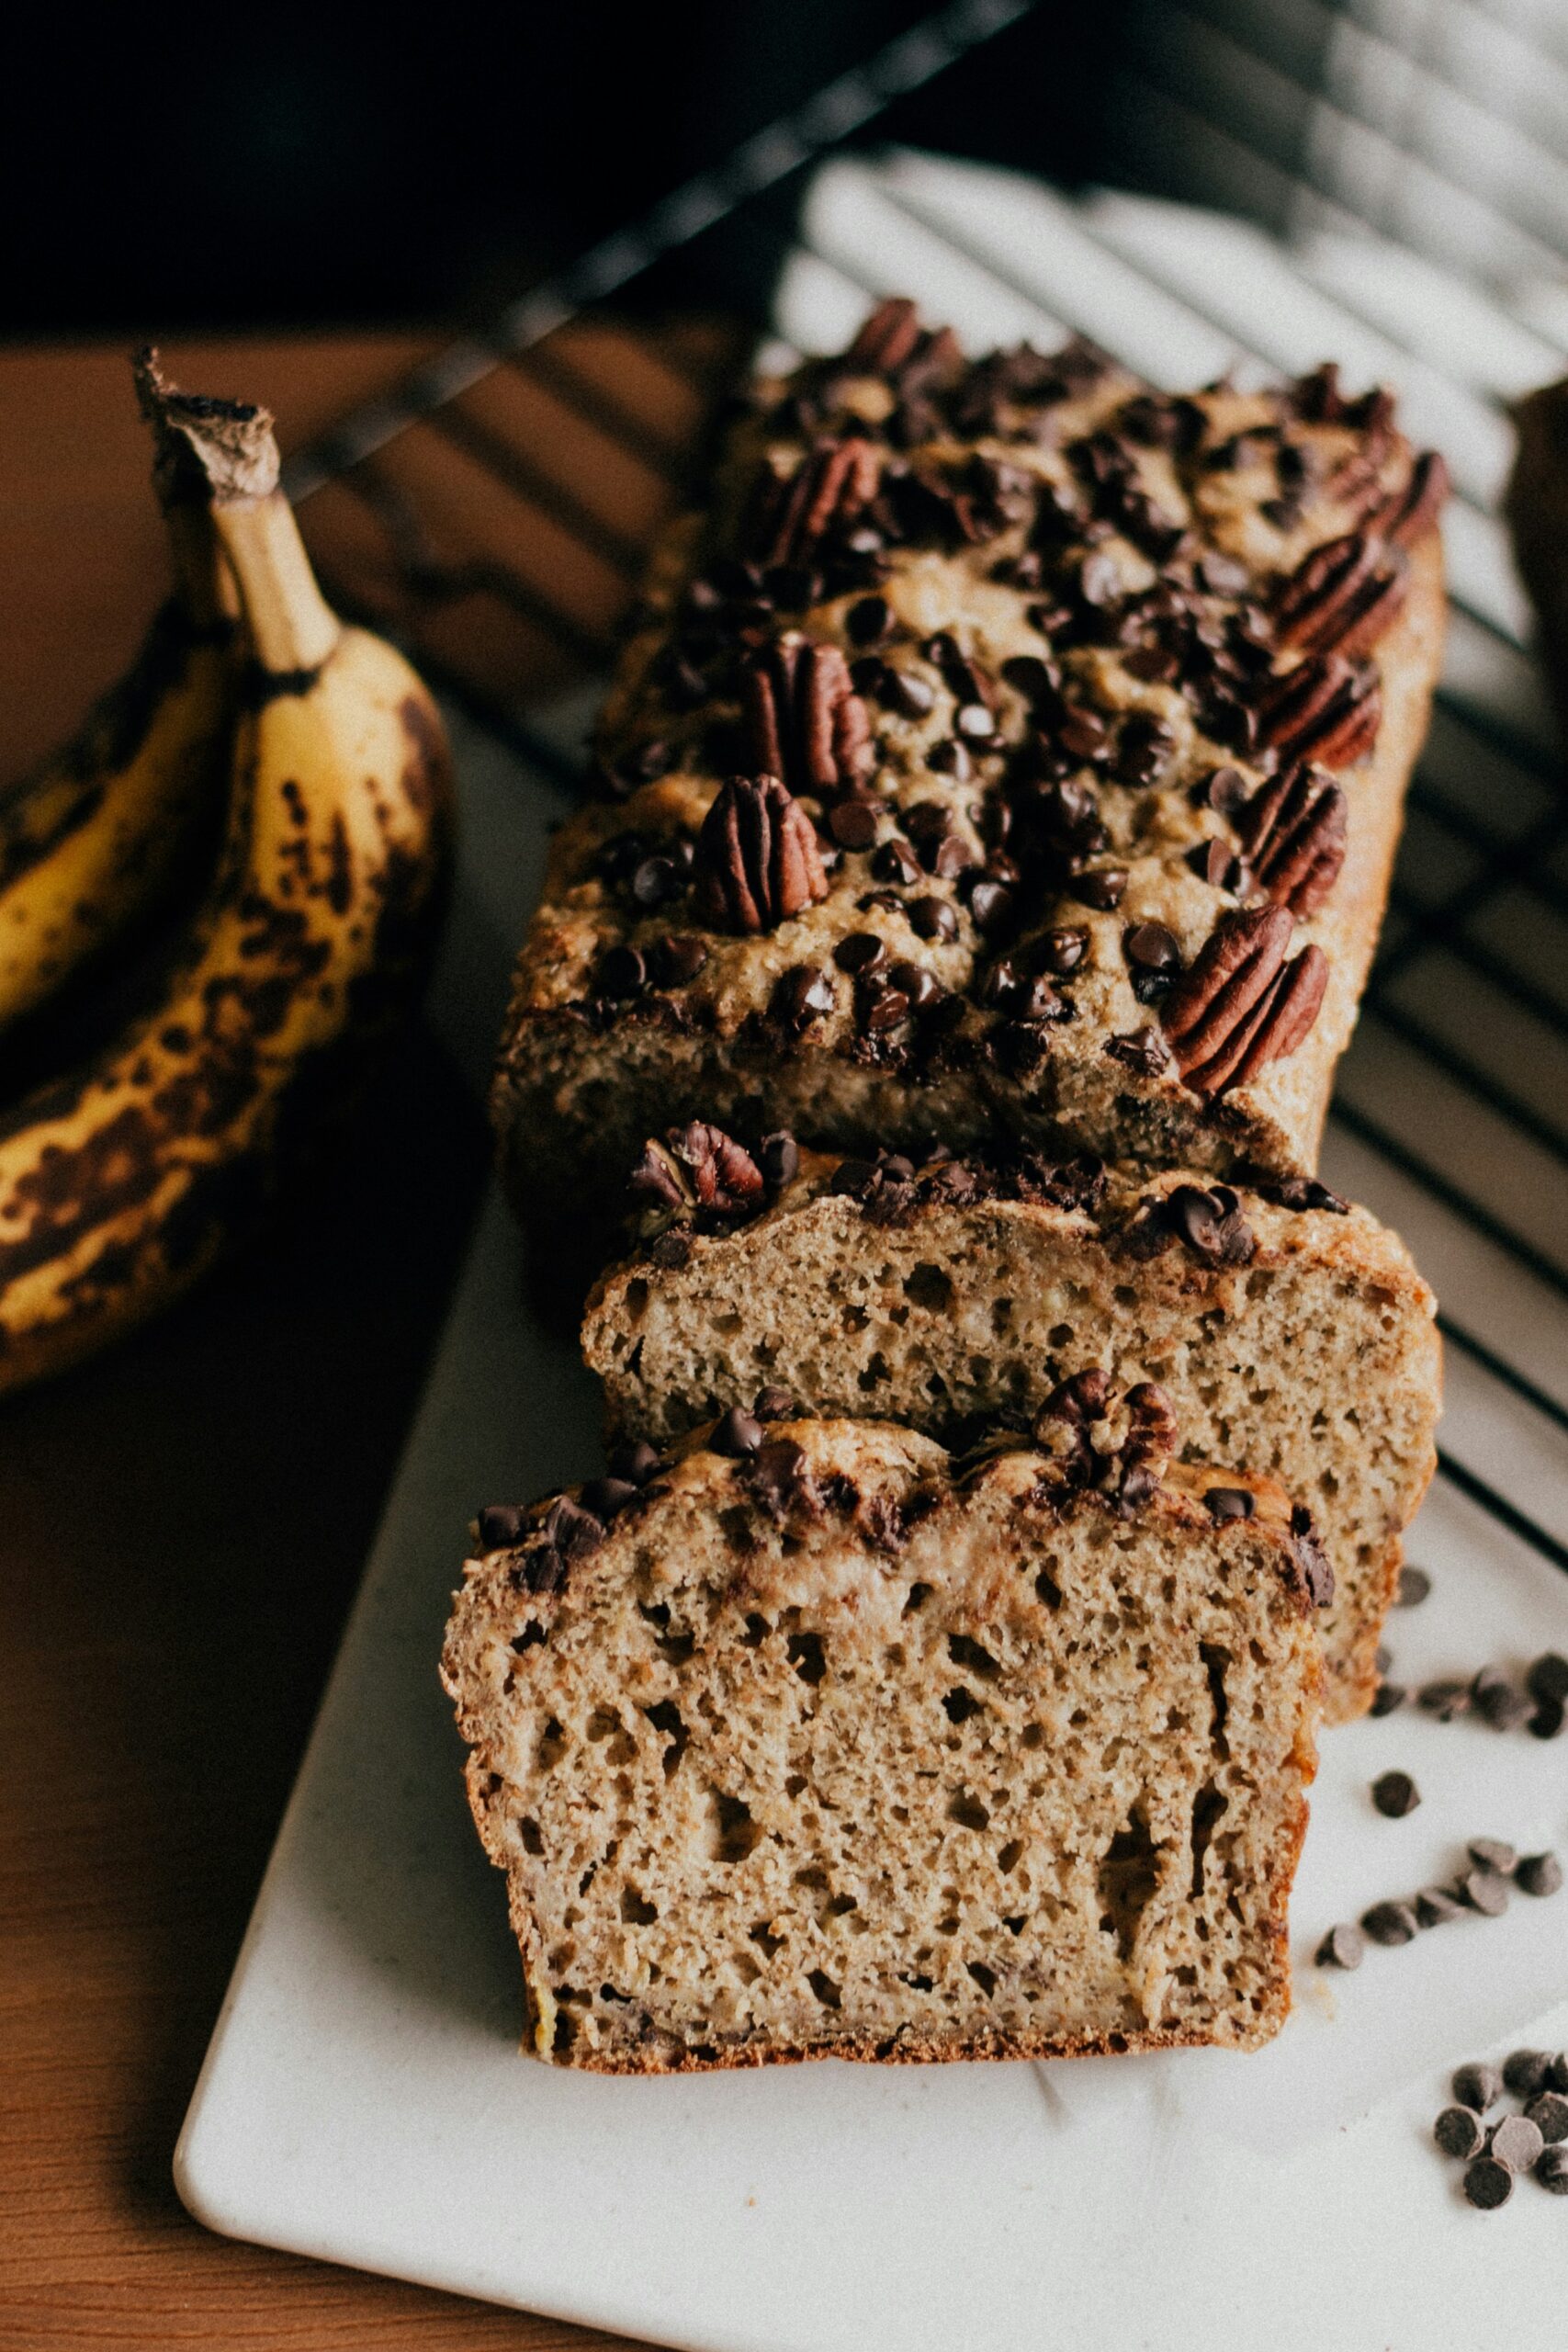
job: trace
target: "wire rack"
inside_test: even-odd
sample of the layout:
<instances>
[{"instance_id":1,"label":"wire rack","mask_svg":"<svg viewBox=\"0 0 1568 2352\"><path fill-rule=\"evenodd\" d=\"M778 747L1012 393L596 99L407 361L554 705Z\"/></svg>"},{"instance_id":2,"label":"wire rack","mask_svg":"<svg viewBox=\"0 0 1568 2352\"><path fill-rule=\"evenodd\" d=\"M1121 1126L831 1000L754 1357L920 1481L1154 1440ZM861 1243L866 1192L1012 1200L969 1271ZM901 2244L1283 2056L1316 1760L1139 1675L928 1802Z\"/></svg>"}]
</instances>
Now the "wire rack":
<instances>
[{"instance_id":1,"label":"wire rack","mask_svg":"<svg viewBox=\"0 0 1568 2352\"><path fill-rule=\"evenodd\" d=\"M1527 647L1528 619L1496 515L1512 446L1506 401L1562 372L1568 355L1538 323L1425 256L1368 232L1324 232L1289 248L1240 220L1122 194L1077 200L987 168L896 152L873 158L831 152L881 107L1027 11L999 1L948 11L514 311L490 337L459 345L290 465L313 547L340 599L401 635L429 671L550 790L570 786L580 759L558 718L564 690L602 674L649 541L686 489L712 414L755 333L757 322L611 318L602 305L720 220L752 241L759 275L776 288L771 324L786 349L831 349L881 294L908 291L974 345L1083 333L1153 381L1175 390L1226 371L1295 372L1336 356L1350 379L1393 381L1412 436L1444 448L1458 492L1446 532L1451 597L1450 649L1360 1030L1339 1074L1325 1172L1404 1231L1442 1301L1450 1374L1440 1478L1538 1555L1568 1570L1568 818L1554 729ZM756 197L816 157L797 219L783 232Z\"/></svg>"}]
</instances>

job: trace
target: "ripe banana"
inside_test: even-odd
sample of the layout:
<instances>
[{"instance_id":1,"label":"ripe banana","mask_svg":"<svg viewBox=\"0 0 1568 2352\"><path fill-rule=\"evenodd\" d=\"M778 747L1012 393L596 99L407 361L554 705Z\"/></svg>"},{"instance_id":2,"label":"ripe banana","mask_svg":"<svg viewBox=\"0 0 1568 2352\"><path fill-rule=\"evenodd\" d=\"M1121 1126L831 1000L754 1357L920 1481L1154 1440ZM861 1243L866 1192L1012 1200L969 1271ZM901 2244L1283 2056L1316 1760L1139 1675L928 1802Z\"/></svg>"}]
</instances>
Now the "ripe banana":
<instances>
[{"instance_id":1,"label":"ripe banana","mask_svg":"<svg viewBox=\"0 0 1568 2352\"><path fill-rule=\"evenodd\" d=\"M0 1392L75 1362L182 1291L253 1216L301 1130L341 1094L351 1051L390 1023L421 976L440 910L451 814L450 770L441 725L427 692L400 653L378 638L341 624L321 598L277 478L277 456L265 411L186 397L150 374L146 390L182 487L196 483L207 498L254 657L234 742L226 837L210 889L153 1008L83 1068L0 1116Z\"/></svg>"},{"instance_id":2,"label":"ripe banana","mask_svg":"<svg viewBox=\"0 0 1568 2352\"><path fill-rule=\"evenodd\" d=\"M155 617L130 672L96 704L74 740L34 772L0 792L0 1031L31 1010L164 900L206 815L216 820L227 766L234 703L233 624L220 608L209 502L169 481L162 460L156 473L175 562L175 593Z\"/></svg>"}]
</instances>

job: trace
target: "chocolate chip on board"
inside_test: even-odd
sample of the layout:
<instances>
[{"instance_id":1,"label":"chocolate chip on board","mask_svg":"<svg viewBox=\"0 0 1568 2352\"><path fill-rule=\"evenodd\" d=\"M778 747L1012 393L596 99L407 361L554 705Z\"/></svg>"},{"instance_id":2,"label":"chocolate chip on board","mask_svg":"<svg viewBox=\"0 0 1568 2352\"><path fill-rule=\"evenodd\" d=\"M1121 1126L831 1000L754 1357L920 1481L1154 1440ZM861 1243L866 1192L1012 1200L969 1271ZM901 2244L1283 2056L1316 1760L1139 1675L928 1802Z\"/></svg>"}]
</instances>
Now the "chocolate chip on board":
<instances>
[{"instance_id":1,"label":"chocolate chip on board","mask_svg":"<svg viewBox=\"0 0 1568 2352\"><path fill-rule=\"evenodd\" d=\"M1472 1862L1477 1869L1506 1875L1513 1871L1517 1860L1516 1849L1505 1841L1483 1838L1469 1841L1467 1848Z\"/></svg>"},{"instance_id":2,"label":"chocolate chip on board","mask_svg":"<svg viewBox=\"0 0 1568 2352\"><path fill-rule=\"evenodd\" d=\"M1380 1946L1393 1947L1407 1943L1414 1939L1418 1930L1416 1912L1407 1901L1387 1900L1375 1905L1361 1915L1360 1924L1369 1938Z\"/></svg>"},{"instance_id":3,"label":"chocolate chip on board","mask_svg":"<svg viewBox=\"0 0 1568 2352\"><path fill-rule=\"evenodd\" d=\"M1489 1666L1479 1669L1471 1685L1472 1706L1495 1730L1505 1731L1518 1727L1532 1713L1532 1702L1525 1693L1517 1689L1498 1668Z\"/></svg>"},{"instance_id":4,"label":"chocolate chip on board","mask_svg":"<svg viewBox=\"0 0 1568 2352\"><path fill-rule=\"evenodd\" d=\"M1534 2167L1534 2178L1545 2188L1554 2195L1568 2195L1568 2146L1557 2143L1548 2143Z\"/></svg>"},{"instance_id":5,"label":"chocolate chip on board","mask_svg":"<svg viewBox=\"0 0 1568 2352\"><path fill-rule=\"evenodd\" d=\"M1548 1652L1538 1657L1530 1666L1526 1679L1530 1694L1539 1701L1554 1702L1560 1706L1568 1703L1568 1661L1559 1654Z\"/></svg>"},{"instance_id":6,"label":"chocolate chip on board","mask_svg":"<svg viewBox=\"0 0 1568 2352\"><path fill-rule=\"evenodd\" d=\"M1505 2062L1502 2072L1505 2086L1520 2098L1531 2098L1549 2086L1552 2060L1550 2052L1523 2049L1512 2052Z\"/></svg>"},{"instance_id":7,"label":"chocolate chip on board","mask_svg":"<svg viewBox=\"0 0 1568 2352\"><path fill-rule=\"evenodd\" d=\"M1465 1906L1450 1889L1434 1886L1423 1890L1416 1895L1415 1906L1418 1923L1424 1929L1447 1923L1462 1916Z\"/></svg>"},{"instance_id":8,"label":"chocolate chip on board","mask_svg":"<svg viewBox=\"0 0 1568 2352\"><path fill-rule=\"evenodd\" d=\"M1481 2118L1474 2110L1463 2106L1450 2106L1441 2111L1433 2124L1433 2138L1443 2153L1457 2159L1468 2160L1479 2154L1485 2143L1485 2130Z\"/></svg>"},{"instance_id":9,"label":"chocolate chip on board","mask_svg":"<svg viewBox=\"0 0 1568 2352\"><path fill-rule=\"evenodd\" d=\"M1483 2114L1502 2098L1505 2086L1499 2069L1484 2063L1465 2064L1456 2070L1451 2081L1451 2089L1456 2101Z\"/></svg>"},{"instance_id":10,"label":"chocolate chip on board","mask_svg":"<svg viewBox=\"0 0 1568 2352\"><path fill-rule=\"evenodd\" d=\"M1529 2171L1541 2153L1545 2141L1538 2126L1525 2114L1506 2117L1494 2130L1489 2142L1489 2153L1515 2173Z\"/></svg>"},{"instance_id":11,"label":"chocolate chip on board","mask_svg":"<svg viewBox=\"0 0 1568 2352\"><path fill-rule=\"evenodd\" d=\"M1552 2057L1548 2080L1551 2088L1568 2095L1568 2052L1559 2052Z\"/></svg>"},{"instance_id":12,"label":"chocolate chip on board","mask_svg":"<svg viewBox=\"0 0 1568 2352\"><path fill-rule=\"evenodd\" d=\"M1380 1814L1390 1819L1401 1818L1415 1811L1421 1802L1419 1791L1410 1775L1399 1770L1391 1770L1381 1775L1371 1787L1372 1802Z\"/></svg>"},{"instance_id":13,"label":"chocolate chip on board","mask_svg":"<svg viewBox=\"0 0 1568 2352\"><path fill-rule=\"evenodd\" d=\"M1384 1680L1379 1683L1372 1699L1369 1712L1373 1718L1384 1717L1394 1712L1404 1703L1407 1694L1404 1686Z\"/></svg>"},{"instance_id":14,"label":"chocolate chip on board","mask_svg":"<svg viewBox=\"0 0 1568 2352\"><path fill-rule=\"evenodd\" d=\"M1459 1892L1469 1907L1487 1917L1499 1917L1506 1910L1508 1900L1508 1882L1496 1872L1483 1870L1472 1870L1462 1877L1459 1883Z\"/></svg>"},{"instance_id":15,"label":"chocolate chip on board","mask_svg":"<svg viewBox=\"0 0 1568 2352\"><path fill-rule=\"evenodd\" d=\"M1523 1893L1535 1897L1548 1896L1561 1890L1563 1883L1563 1869L1555 1854L1550 1851L1520 1859L1514 1871L1514 1882Z\"/></svg>"},{"instance_id":16,"label":"chocolate chip on board","mask_svg":"<svg viewBox=\"0 0 1568 2352\"><path fill-rule=\"evenodd\" d=\"M1395 1605L1401 1609L1417 1606L1428 1598L1431 1589L1431 1579L1426 1571L1416 1566L1405 1566L1401 1571L1396 1597Z\"/></svg>"},{"instance_id":17,"label":"chocolate chip on board","mask_svg":"<svg viewBox=\"0 0 1568 2352\"><path fill-rule=\"evenodd\" d=\"M1351 1923L1342 1923L1330 1929L1321 1942L1314 1955L1315 1964L1321 1967L1335 1967L1348 1971L1357 1969L1364 1959L1366 1940L1359 1928Z\"/></svg>"},{"instance_id":18,"label":"chocolate chip on board","mask_svg":"<svg viewBox=\"0 0 1568 2352\"><path fill-rule=\"evenodd\" d=\"M1469 1712L1472 1702L1471 1689L1464 1682L1452 1679L1443 1679L1425 1684L1418 1692L1417 1702L1421 1709L1446 1724Z\"/></svg>"},{"instance_id":19,"label":"chocolate chip on board","mask_svg":"<svg viewBox=\"0 0 1568 2352\"><path fill-rule=\"evenodd\" d=\"M1467 2200L1472 2206L1483 2211L1495 2210L1506 2202L1513 2191L1513 2175L1506 2165L1488 2154L1477 2158L1468 2165L1463 2177L1463 2190Z\"/></svg>"},{"instance_id":20,"label":"chocolate chip on board","mask_svg":"<svg viewBox=\"0 0 1568 2352\"><path fill-rule=\"evenodd\" d=\"M1551 2144L1568 2142L1568 2097L1551 2089L1540 2093L1530 2099L1525 2110L1527 2116L1540 2132L1543 2142Z\"/></svg>"}]
</instances>

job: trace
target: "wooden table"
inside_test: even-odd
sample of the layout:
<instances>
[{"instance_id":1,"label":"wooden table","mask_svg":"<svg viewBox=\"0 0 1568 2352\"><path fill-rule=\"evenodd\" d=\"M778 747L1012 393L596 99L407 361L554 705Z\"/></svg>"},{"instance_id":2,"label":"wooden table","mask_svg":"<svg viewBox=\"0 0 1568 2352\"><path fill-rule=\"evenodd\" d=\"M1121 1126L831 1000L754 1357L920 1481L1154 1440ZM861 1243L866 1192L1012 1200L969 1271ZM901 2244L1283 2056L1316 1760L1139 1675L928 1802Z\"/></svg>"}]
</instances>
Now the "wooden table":
<instances>
[{"instance_id":1,"label":"wooden table","mask_svg":"<svg viewBox=\"0 0 1568 2352\"><path fill-rule=\"evenodd\" d=\"M433 1041L415 1035L356 1129L265 1240L155 1326L81 1373L0 1408L0 2346L590 2346L610 2339L215 2239L184 2215L170 2183L173 2144L418 1390L482 1178L486 1148L479 1112ZM0 356L0 777L49 744L120 664L163 589L162 549L122 353L84 350ZM265 398L296 443L403 369L421 347L410 337L171 346L165 359L193 387Z\"/></svg>"}]
</instances>

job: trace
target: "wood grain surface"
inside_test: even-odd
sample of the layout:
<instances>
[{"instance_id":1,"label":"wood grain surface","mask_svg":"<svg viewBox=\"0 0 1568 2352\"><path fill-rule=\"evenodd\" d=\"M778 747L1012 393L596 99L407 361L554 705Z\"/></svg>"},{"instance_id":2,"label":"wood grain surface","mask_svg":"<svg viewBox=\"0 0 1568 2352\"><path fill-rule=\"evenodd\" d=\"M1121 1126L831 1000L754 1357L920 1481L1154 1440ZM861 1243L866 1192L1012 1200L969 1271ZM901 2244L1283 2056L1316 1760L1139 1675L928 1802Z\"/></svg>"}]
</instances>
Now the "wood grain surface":
<instances>
[{"instance_id":1,"label":"wood grain surface","mask_svg":"<svg viewBox=\"0 0 1568 2352\"><path fill-rule=\"evenodd\" d=\"M610 2339L216 2239L186 2217L170 2186L171 2152L316 1702L411 1416L482 1179L487 1148L479 1113L434 1042L416 1033L356 1123L261 1244L143 1334L67 1379L0 1406L0 2346L19 2352L81 2346L402 2347L593 2346ZM48 746L120 665L164 588L161 548L123 353L89 349L0 356L0 780ZM192 387L262 398L277 410L286 445L315 432L418 356L415 337L171 346L167 363ZM671 494L647 468L620 496L628 531L639 536ZM645 363L677 435L698 403L657 356ZM519 693L518 638L499 636L489 676L497 692ZM594 628L608 626L615 601L588 571ZM331 537L330 492L307 519L313 538ZM359 586L374 588L377 554L367 539ZM534 394L492 384L493 404ZM539 669L574 658L547 643ZM525 430L547 443L536 400Z\"/></svg>"}]
</instances>

